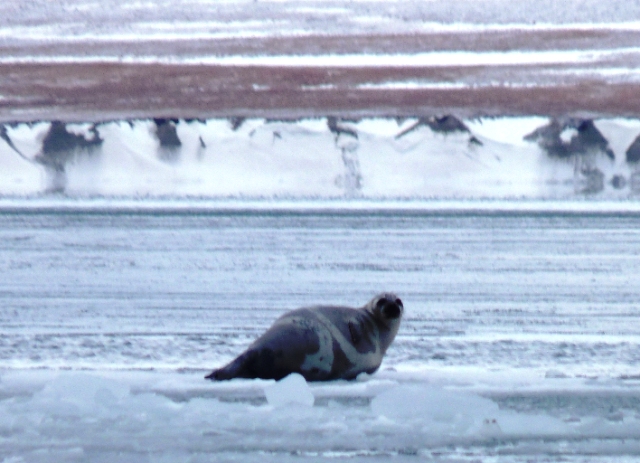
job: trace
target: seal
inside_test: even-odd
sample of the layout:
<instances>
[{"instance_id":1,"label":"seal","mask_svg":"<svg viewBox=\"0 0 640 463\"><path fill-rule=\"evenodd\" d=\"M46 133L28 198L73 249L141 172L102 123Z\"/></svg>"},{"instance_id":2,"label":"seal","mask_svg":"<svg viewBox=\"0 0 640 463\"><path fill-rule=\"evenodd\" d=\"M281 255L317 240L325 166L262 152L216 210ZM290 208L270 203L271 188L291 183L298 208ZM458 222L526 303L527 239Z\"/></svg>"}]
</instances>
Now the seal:
<instances>
[{"instance_id":1,"label":"seal","mask_svg":"<svg viewBox=\"0 0 640 463\"><path fill-rule=\"evenodd\" d=\"M397 334L404 309L401 299L392 293L383 293L376 296L361 308L354 308L335 306L318 306L296 309L279 317L270 328L233 361L209 374L204 378L216 381L242 378L281 379L292 373L299 373L308 381L323 381L339 379L351 380L364 372L370 374L378 369L387 350Z\"/></svg>"}]
</instances>

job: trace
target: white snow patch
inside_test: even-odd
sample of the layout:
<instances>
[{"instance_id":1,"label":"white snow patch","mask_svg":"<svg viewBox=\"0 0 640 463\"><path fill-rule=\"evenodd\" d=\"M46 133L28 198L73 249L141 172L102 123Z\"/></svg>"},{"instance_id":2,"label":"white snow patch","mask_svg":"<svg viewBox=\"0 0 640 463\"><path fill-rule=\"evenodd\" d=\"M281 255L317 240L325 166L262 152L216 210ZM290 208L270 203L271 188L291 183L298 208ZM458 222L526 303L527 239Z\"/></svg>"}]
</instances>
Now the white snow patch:
<instances>
[{"instance_id":1,"label":"white snow patch","mask_svg":"<svg viewBox=\"0 0 640 463\"><path fill-rule=\"evenodd\" d=\"M560 134L560 138L563 142L569 144L572 139L578 135L578 131L574 128L565 128Z\"/></svg>"},{"instance_id":2,"label":"white snow patch","mask_svg":"<svg viewBox=\"0 0 640 463\"><path fill-rule=\"evenodd\" d=\"M359 84L356 88L366 90L416 90L423 89L446 90L451 90L466 89L479 86L476 84L468 84L460 82L437 82L415 81L391 81L393 82Z\"/></svg>"},{"instance_id":3,"label":"white snow patch","mask_svg":"<svg viewBox=\"0 0 640 463\"><path fill-rule=\"evenodd\" d=\"M626 54L640 54L640 47L628 47L611 50L570 50L491 52L442 51L406 54L337 54L315 55L278 55L174 56L146 55L108 56L102 55L10 56L0 57L0 64L9 64L38 62L43 63L126 63L199 64L233 66L298 67L430 67L495 66L540 65L594 63Z\"/></svg>"},{"instance_id":4,"label":"white snow patch","mask_svg":"<svg viewBox=\"0 0 640 463\"><path fill-rule=\"evenodd\" d=\"M42 191L46 186L46 176L44 167L31 160L38 152L33 148L39 145L33 138L29 137L27 142L19 137L16 137L16 141L12 140L15 147L11 147L5 140L0 139L0 195L4 194L9 195L31 195ZM14 148L18 149L21 153L17 153Z\"/></svg>"},{"instance_id":5,"label":"white snow patch","mask_svg":"<svg viewBox=\"0 0 640 463\"><path fill-rule=\"evenodd\" d=\"M464 121L472 133L485 139L508 145L515 147L530 147L531 143L525 140L524 137L532 132L548 123L548 118L532 116L530 117L511 117L479 118Z\"/></svg>"},{"instance_id":6,"label":"white snow patch","mask_svg":"<svg viewBox=\"0 0 640 463\"><path fill-rule=\"evenodd\" d=\"M2 169L0 169L0 183L3 194L12 195L32 195L42 191L46 186L46 176L43 168L28 161L15 156L5 144L3 141L0 141L0 165L2 165Z\"/></svg>"},{"instance_id":7,"label":"white snow patch","mask_svg":"<svg viewBox=\"0 0 640 463\"><path fill-rule=\"evenodd\" d=\"M42 143L51 125L49 122L38 122L40 123L28 124L19 124L12 126L6 126L7 133L12 142L24 157L28 159L32 159L41 152Z\"/></svg>"},{"instance_id":8,"label":"white snow patch","mask_svg":"<svg viewBox=\"0 0 640 463\"><path fill-rule=\"evenodd\" d=\"M640 120L634 119L616 118L614 119L602 119L594 121L594 124L608 141L610 147L615 154L616 166L623 167L626 159L626 152L630 146L640 134Z\"/></svg>"}]
</instances>

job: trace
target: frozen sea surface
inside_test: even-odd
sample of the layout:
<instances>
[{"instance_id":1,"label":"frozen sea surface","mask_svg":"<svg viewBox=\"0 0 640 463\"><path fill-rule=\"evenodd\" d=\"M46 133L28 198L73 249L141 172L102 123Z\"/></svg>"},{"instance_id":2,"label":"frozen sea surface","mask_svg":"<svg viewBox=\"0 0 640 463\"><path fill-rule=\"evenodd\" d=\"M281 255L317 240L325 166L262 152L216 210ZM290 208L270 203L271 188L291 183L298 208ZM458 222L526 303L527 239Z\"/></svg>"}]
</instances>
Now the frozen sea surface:
<instances>
[{"instance_id":1,"label":"frozen sea surface","mask_svg":"<svg viewBox=\"0 0 640 463\"><path fill-rule=\"evenodd\" d=\"M589 203L543 208L432 207L350 208L146 207L2 207L0 226L0 462L63 461L239 461L376 460L391 456L397 461L632 461L640 459L640 326L637 308L640 297L640 216L635 208L588 207ZM406 319L379 372L355 382L311 383L238 380L219 384L204 381L204 374L238 354L283 311L317 303L359 306L383 289L397 292L405 303Z\"/></svg>"}]
</instances>

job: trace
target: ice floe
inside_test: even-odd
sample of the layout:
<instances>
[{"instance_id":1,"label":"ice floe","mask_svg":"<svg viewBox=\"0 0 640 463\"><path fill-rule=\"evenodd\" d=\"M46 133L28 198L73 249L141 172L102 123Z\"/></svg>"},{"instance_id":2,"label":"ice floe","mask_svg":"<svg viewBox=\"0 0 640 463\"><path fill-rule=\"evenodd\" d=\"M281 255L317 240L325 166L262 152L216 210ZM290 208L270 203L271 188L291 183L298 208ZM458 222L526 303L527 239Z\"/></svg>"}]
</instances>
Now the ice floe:
<instances>
[{"instance_id":1,"label":"ice floe","mask_svg":"<svg viewBox=\"0 0 640 463\"><path fill-rule=\"evenodd\" d=\"M458 457L477 448L514 456L563 451L582 453L609 451L618 443L621 454L637 455L640 423L636 412L620 411L616 415L560 416L538 411L525 412L511 409L502 402L467 391L427 384L367 381L354 384L336 384L333 389L342 391L343 397L327 395L319 385L316 393L322 399L313 406L304 398L304 406L295 400L317 389L306 384L302 378L289 377L276 384L268 381L235 380L229 385L195 388L191 375L172 376L171 385L193 392L190 396L180 398L163 391L158 376L141 373L110 377L103 374L63 372L31 375L31 382L23 383L25 372L3 373L0 385L0 456L5 461L94 461L114 458L118 461L197 461L207 458L224 458L234 454L238 458L278 460L288 455L336 457L410 455ZM278 391L279 399L267 392L265 401L262 385L266 391ZM227 390L227 395L211 396L216 391ZM295 403L284 400L288 394Z\"/></svg>"}]
</instances>

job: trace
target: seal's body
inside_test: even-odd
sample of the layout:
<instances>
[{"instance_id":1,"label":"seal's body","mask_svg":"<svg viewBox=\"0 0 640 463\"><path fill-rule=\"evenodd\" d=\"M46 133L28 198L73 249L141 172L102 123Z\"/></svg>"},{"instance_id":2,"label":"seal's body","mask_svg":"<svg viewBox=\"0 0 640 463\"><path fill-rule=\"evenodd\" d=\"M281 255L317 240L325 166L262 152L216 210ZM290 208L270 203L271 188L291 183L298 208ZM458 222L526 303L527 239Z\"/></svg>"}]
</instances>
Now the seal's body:
<instances>
[{"instance_id":1,"label":"seal's body","mask_svg":"<svg viewBox=\"0 0 640 463\"><path fill-rule=\"evenodd\" d=\"M283 315L243 353L227 365L212 372L205 378L213 380L225 380L235 378L245 378L280 379L292 373L299 373L308 381L321 381L337 379L353 379L362 372L373 373L378 369L385 353L397 333L403 311L402 301L394 294L384 293L375 297L361 309L343 307L319 306L294 310Z\"/></svg>"}]
</instances>

